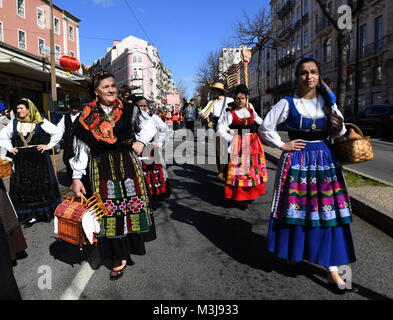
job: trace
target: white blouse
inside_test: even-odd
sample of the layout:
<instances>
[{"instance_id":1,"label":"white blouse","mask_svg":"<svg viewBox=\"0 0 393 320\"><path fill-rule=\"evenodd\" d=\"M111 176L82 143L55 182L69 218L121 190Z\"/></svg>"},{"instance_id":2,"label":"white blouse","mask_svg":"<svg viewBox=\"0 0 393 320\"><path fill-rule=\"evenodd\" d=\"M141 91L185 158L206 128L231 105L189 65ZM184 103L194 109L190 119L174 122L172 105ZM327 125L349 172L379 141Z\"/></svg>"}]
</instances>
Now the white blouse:
<instances>
[{"instance_id":1,"label":"white blouse","mask_svg":"<svg viewBox=\"0 0 393 320\"><path fill-rule=\"evenodd\" d=\"M284 99L280 100L266 116L258 130L260 135L272 146L280 148L285 144L276 130L277 125L285 122L289 114L289 103ZM296 95L293 98L297 111L303 116L309 118L327 116L323 109L325 102L323 97L319 95L313 99L301 99ZM333 138L344 135L346 131L345 125L341 131L342 132L336 132L330 131L330 136ZM343 118L342 114L335 103L332 109L342 118Z\"/></svg>"},{"instance_id":2,"label":"white blouse","mask_svg":"<svg viewBox=\"0 0 393 320\"><path fill-rule=\"evenodd\" d=\"M231 143L234 137L235 136L227 132L231 129L229 127L233 120L233 117L230 111L226 111L222 116L222 117L218 123L217 128L217 134L222 137L229 143ZM248 118L251 116L249 111L245 108L237 108L235 111L236 115L240 118ZM254 116L254 121L259 125L261 124L263 120L261 119L255 111L252 105L253 104L249 104L249 108L253 110ZM231 149L231 145L229 145L228 151L232 150Z\"/></svg>"},{"instance_id":3,"label":"white blouse","mask_svg":"<svg viewBox=\"0 0 393 320\"><path fill-rule=\"evenodd\" d=\"M79 148L79 157L71 158L69 162L71 167L73 171L73 179L81 179L86 173L86 169L88 164L89 158L90 149L88 145L75 137L73 143L73 147L76 154L77 148ZM141 126L141 130L137 136L137 141L141 142L146 145L153 139L157 131L155 124L153 120L140 115ZM112 107L102 107L103 111L107 114L112 111Z\"/></svg>"},{"instance_id":4,"label":"white blouse","mask_svg":"<svg viewBox=\"0 0 393 320\"><path fill-rule=\"evenodd\" d=\"M226 97L226 101L224 96L223 98L214 100L213 104L214 104L210 112L205 118L211 114L214 116L212 117L220 117L225 111L222 110L226 108L227 108L228 104L234 101L233 98L229 97ZM207 105L205 107L200 113L201 117L203 115L208 108L212 102L213 101L209 101ZM225 101L225 107L224 104L224 99Z\"/></svg>"},{"instance_id":5,"label":"white blouse","mask_svg":"<svg viewBox=\"0 0 393 320\"><path fill-rule=\"evenodd\" d=\"M152 118L155 124L157 130L159 134L158 136L155 140L158 144L160 148L165 146L168 143L169 139L170 130L167 124L158 116L154 114L153 113Z\"/></svg>"},{"instance_id":6,"label":"white blouse","mask_svg":"<svg viewBox=\"0 0 393 320\"><path fill-rule=\"evenodd\" d=\"M57 143L59 143L62 137L62 130L55 125L48 121L45 118L41 124L41 128L47 133L51 136L48 146L51 150ZM5 148L9 151L14 148L12 144L12 137L14 133L13 130L13 120L9 124L1 130L0 135L0 146ZM17 132L22 132L27 134L31 132L31 131L35 129L36 125L31 123L21 122L18 121L17 128Z\"/></svg>"}]
</instances>

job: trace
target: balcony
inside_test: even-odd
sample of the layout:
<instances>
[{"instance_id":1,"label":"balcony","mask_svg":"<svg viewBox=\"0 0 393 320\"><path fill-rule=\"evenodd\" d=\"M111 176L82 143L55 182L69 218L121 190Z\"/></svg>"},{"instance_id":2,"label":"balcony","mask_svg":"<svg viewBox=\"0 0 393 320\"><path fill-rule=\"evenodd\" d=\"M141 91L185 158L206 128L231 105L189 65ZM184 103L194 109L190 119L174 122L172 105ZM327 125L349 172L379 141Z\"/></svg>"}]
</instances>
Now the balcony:
<instances>
[{"instance_id":1,"label":"balcony","mask_svg":"<svg viewBox=\"0 0 393 320\"><path fill-rule=\"evenodd\" d=\"M282 39L285 39L292 34L295 30L294 25L291 25L287 27L282 30L278 37Z\"/></svg>"},{"instance_id":2,"label":"balcony","mask_svg":"<svg viewBox=\"0 0 393 320\"><path fill-rule=\"evenodd\" d=\"M332 31L333 27L333 26L329 20L327 19L321 19L316 26L316 33L320 36L322 36L328 34Z\"/></svg>"},{"instance_id":3,"label":"balcony","mask_svg":"<svg viewBox=\"0 0 393 320\"><path fill-rule=\"evenodd\" d=\"M301 19L301 21L303 25L307 24L309 21L309 14L307 13L303 15Z\"/></svg>"},{"instance_id":4,"label":"balcony","mask_svg":"<svg viewBox=\"0 0 393 320\"><path fill-rule=\"evenodd\" d=\"M297 31L299 28L300 30L301 24L301 22L303 21L299 20L295 22L294 26L294 30Z\"/></svg>"},{"instance_id":5,"label":"balcony","mask_svg":"<svg viewBox=\"0 0 393 320\"><path fill-rule=\"evenodd\" d=\"M387 40L388 39L384 38L376 42L363 46L359 48L359 60L361 60L373 57L379 55L383 54L383 53L387 46ZM347 62L350 64L355 64L356 62L356 50L351 50L348 54Z\"/></svg>"},{"instance_id":6,"label":"balcony","mask_svg":"<svg viewBox=\"0 0 393 320\"><path fill-rule=\"evenodd\" d=\"M295 55L293 54L288 54L286 55L280 59L279 58L278 64L280 67L281 68L282 68L295 61L296 59Z\"/></svg>"},{"instance_id":7,"label":"balcony","mask_svg":"<svg viewBox=\"0 0 393 320\"><path fill-rule=\"evenodd\" d=\"M289 13L292 8L294 8L295 4L295 0L288 0L277 13L278 18L281 20Z\"/></svg>"}]
</instances>

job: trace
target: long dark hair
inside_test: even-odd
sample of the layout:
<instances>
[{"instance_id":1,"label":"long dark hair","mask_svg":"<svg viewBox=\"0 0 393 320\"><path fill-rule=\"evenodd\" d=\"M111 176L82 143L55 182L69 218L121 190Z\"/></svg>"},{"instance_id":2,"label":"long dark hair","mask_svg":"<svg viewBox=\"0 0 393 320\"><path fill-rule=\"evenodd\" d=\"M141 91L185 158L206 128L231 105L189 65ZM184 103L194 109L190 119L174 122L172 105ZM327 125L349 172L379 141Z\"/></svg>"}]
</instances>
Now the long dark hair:
<instances>
[{"instance_id":1,"label":"long dark hair","mask_svg":"<svg viewBox=\"0 0 393 320\"><path fill-rule=\"evenodd\" d=\"M91 76L91 82L89 86L89 93L91 100L95 100L96 98L96 94L95 92L102 80L109 78L113 78L115 79L114 75L107 71L103 70L102 70Z\"/></svg>"}]
</instances>

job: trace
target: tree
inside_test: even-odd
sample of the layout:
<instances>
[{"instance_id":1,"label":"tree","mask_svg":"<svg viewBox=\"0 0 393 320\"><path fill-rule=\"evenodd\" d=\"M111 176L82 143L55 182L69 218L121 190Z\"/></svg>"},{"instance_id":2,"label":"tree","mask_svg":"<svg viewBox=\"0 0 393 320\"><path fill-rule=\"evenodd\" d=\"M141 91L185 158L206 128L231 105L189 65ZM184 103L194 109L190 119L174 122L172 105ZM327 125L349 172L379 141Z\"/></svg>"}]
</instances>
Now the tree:
<instances>
[{"instance_id":1,"label":"tree","mask_svg":"<svg viewBox=\"0 0 393 320\"><path fill-rule=\"evenodd\" d=\"M183 98L187 99L187 93L188 89L186 84L185 83L183 79L178 79L176 82L176 87L177 91L182 99Z\"/></svg>"},{"instance_id":2,"label":"tree","mask_svg":"<svg viewBox=\"0 0 393 320\"><path fill-rule=\"evenodd\" d=\"M344 115L345 111L345 103L347 87L347 65L348 47L351 31L351 29L347 28L343 28L338 25L339 17L333 12L329 11L327 4L325 0L317 0L320 7L324 14L330 22L334 27L337 33L338 64L338 72L337 95L337 104L340 110ZM347 0L347 6L351 9L352 15L352 19L359 15L364 6L364 0L359 0L355 1L351 0ZM346 3L341 3L342 6Z\"/></svg>"},{"instance_id":3,"label":"tree","mask_svg":"<svg viewBox=\"0 0 393 320\"><path fill-rule=\"evenodd\" d=\"M269 39L268 35L271 28L271 15L265 8L261 8L255 15L251 17L244 12L244 20L237 23L235 27L235 37L240 45L246 46L251 48L255 47L258 55L257 62L257 87L258 91L259 103L261 105L262 94L261 93L261 83L260 79L261 75L261 62L263 45L265 41Z\"/></svg>"}]
</instances>

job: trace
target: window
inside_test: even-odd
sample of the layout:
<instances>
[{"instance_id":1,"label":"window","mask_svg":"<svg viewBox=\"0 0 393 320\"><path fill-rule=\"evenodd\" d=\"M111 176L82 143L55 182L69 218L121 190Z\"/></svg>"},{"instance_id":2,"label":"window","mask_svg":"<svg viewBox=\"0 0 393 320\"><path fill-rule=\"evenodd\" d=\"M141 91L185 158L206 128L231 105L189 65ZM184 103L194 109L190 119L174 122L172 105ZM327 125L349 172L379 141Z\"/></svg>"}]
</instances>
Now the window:
<instances>
[{"instance_id":1,"label":"window","mask_svg":"<svg viewBox=\"0 0 393 320\"><path fill-rule=\"evenodd\" d=\"M365 50L367 39L367 25L365 24L361 26L360 27L359 42L360 52L362 56L365 52Z\"/></svg>"},{"instance_id":2,"label":"window","mask_svg":"<svg viewBox=\"0 0 393 320\"><path fill-rule=\"evenodd\" d=\"M379 85L381 84L383 75L382 70L382 66L378 66L374 68L374 75L373 77L374 81L374 85Z\"/></svg>"},{"instance_id":3,"label":"window","mask_svg":"<svg viewBox=\"0 0 393 320\"><path fill-rule=\"evenodd\" d=\"M73 26L69 26L69 39L70 41L74 41L74 28Z\"/></svg>"},{"instance_id":4,"label":"window","mask_svg":"<svg viewBox=\"0 0 393 320\"><path fill-rule=\"evenodd\" d=\"M360 73L361 87L365 87L367 83L367 71L365 70L361 70Z\"/></svg>"},{"instance_id":5,"label":"window","mask_svg":"<svg viewBox=\"0 0 393 320\"><path fill-rule=\"evenodd\" d=\"M292 53L294 56L296 48L296 42L294 38L292 41Z\"/></svg>"},{"instance_id":6,"label":"window","mask_svg":"<svg viewBox=\"0 0 393 320\"><path fill-rule=\"evenodd\" d=\"M380 49L382 47L383 43L383 23L382 16L378 16L380 17L375 18L375 47L376 49Z\"/></svg>"},{"instance_id":7,"label":"window","mask_svg":"<svg viewBox=\"0 0 393 320\"><path fill-rule=\"evenodd\" d=\"M19 49L26 50L27 48L26 36L26 32L18 29L18 45Z\"/></svg>"},{"instance_id":8,"label":"window","mask_svg":"<svg viewBox=\"0 0 393 320\"><path fill-rule=\"evenodd\" d=\"M297 22L298 21L299 21L301 17L301 9L299 6L296 11Z\"/></svg>"},{"instance_id":9,"label":"window","mask_svg":"<svg viewBox=\"0 0 393 320\"><path fill-rule=\"evenodd\" d=\"M304 6L303 4L304 8L304 14L308 14L309 13L309 9L308 0L304 0Z\"/></svg>"},{"instance_id":10,"label":"window","mask_svg":"<svg viewBox=\"0 0 393 320\"><path fill-rule=\"evenodd\" d=\"M58 18L54 17L54 33L56 34L60 34L60 20Z\"/></svg>"},{"instance_id":11,"label":"window","mask_svg":"<svg viewBox=\"0 0 393 320\"><path fill-rule=\"evenodd\" d=\"M38 50L39 54L44 56L45 54L45 40L41 38L38 38Z\"/></svg>"},{"instance_id":12,"label":"window","mask_svg":"<svg viewBox=\"0 0 393 320\"><path fill-rule=\"evenodd\" d=\"M331 38L327 38L324 44L323 50L324 48L324 62L330 62L330 61L332 57L332 40Z\"/></svg>"},{"instance_id":13,"label":"window","mask_svg":"<svg viewBox=\"0 0 393 320\"><path fill-rule=\"evenodd\" d=\"M309 43L308 30L305 30L304 33L304 46L308 46Z\"/></svg>"},{"instance_id":14,"label":"window","mask_svg":"<svg viewBox=\"0 0 393 320\"><path fill-rule=\"evenodd\" d=\"M299 35L297 38L297 50L299 51L301 48L301 40Z\"/></svg>"},{"instance_id":15,"label":"window","mask_svg":"<svg viewBox=\"0 0 393 320\"><path fill-rule=\"evenodd\" d=\"M37 10L37 25L42 28L44 27L44 11L43 9L38 7Z\"/></svg>"},{"instance_id":16,"label":"window","mask_svg":"<svg viewBox=\"0 0 393 320\"><path fill-rule=\"evenodd\" d=\"M3 26L3 22L0 22L0 41L3 42L4 42L4 37Z\"/></svg>"},{"instance_id":17,"label":"window","mask_svg":"<svg viewBox=\"0 0 393 320\"><path fill-rule=\"evenodd\" d=\"M136 63L137 61L137 56L134 55L133 58L133 62Z\"/></svg>"},{"instance_id":18,"label":"window","mask_svg":"<svg viewBox=\"0 0 393 320\"><path fill-rule=\"evenodd\" d=\"M135 80L136 78L137 80L138 74L137 70L135 67L133 70L134 76L133 74Z\"/></svg>"},{"instance_id":19,"label":"window","mask_svg":"<svg viewBox=\"0 0 393 320\"><path fill-rule=\"evenodd\" d=\"M55 45L55 58L56 60L60 60L61 56L61 46L57 45Z\"/></svg>"},{"instance_id":20,"label":"window","mask_svg":"<svg viewBox=\"0 0 393 320\"><path fill-rule=\"evenodd\" d=\"M142 57L140 56L138 56L138 62L141 63L142 61Z\"/></svg>"},{"instance_id":21,"label":"window","mask_svg":"<svg viewBox=\"0 0 393 320\"><path fill-rule=\"evenodd\" d=\"M17 0L17 12L18 16L25 18L25 0Z\"/></svg>"}]
</instances>

